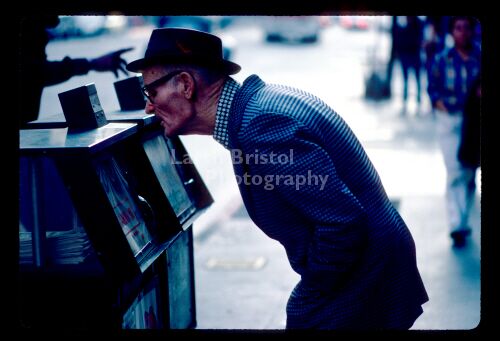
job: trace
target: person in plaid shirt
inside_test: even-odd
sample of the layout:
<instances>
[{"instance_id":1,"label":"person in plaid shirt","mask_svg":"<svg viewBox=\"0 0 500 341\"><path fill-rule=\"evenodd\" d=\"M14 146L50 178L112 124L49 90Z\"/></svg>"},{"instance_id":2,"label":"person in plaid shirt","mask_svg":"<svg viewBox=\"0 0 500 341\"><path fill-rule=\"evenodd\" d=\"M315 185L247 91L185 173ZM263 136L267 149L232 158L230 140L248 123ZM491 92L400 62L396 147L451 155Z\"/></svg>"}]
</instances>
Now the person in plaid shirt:
<instances>
[{"instance_id":1,"label":"person in plaid shirt","mask_svg":"<svg viewBox=\"0 0 500 341\"><path fill-rule=\"evenodd\" d=\"M481 61L481 56L479 48L474 42L474 30L476 23L475 19L471 17L452 17L450 21L450 29L454 42L454 46L438 55L434 61L429 77L428 90L433 107L436 112L437 126L439 141L447 174L446 189L446 196L447 212L450 228L450 234L454 247L463 247L466 243L466 237L472 232L468 223L470 211L473 203L475 190L475 178L476 168L461 164L458 155L463 121L465 104L474 83L480 75Z\"/></svg>"}]
</instances>

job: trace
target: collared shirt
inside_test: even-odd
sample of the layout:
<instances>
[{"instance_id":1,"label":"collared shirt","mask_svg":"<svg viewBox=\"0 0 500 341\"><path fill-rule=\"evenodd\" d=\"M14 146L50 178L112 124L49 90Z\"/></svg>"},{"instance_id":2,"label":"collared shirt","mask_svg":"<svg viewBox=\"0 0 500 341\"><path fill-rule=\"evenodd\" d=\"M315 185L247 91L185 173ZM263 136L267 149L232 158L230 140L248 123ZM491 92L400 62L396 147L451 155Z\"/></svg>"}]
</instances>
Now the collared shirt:
<instances>
[{"instance_id":1,"label":"collared shirt","mask_svg":"<svg viewBox=\"0 0 500 341\"><path fill-rule=\"evenodd\" d=\"M466 61L460 56L455 48L443 52L434 62L429 78L428 92L433 104L442 99L449 112L462 112L464 107L466 98L470 90L475 79L479 76L481 65L480 61L481 57L479 48L474 48Z\"/></svg>"},{"instance_id":2,"label":"collared shirt","mask_svg":"<svg viewBox=\"0 0 500 341\"><path fill-rule=\"evenodd\" d=\"M228 122L229 114L232 102L236 91L240 88L240 84L230 77L228 77L226 81L220 97L218 103L216 114L215 127L214 131L213 136L216 141L220 143L227 149L229 141L228 130Z\"/></svg>"}]
</instances>

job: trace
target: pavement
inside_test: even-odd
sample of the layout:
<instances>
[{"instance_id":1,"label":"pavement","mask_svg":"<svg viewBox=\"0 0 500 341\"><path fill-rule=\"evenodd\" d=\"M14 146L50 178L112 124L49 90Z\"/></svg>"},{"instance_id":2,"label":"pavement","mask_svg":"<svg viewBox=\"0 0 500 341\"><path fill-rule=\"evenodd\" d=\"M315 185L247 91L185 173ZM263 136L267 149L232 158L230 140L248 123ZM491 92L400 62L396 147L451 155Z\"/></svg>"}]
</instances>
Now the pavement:
<instances>
[{"instance_id":1,"label":"pavement","mask_svg":"<svg viewBox=\"0 0 500 341\"><path fill-rule=\"evenodd\" d=\"M444 166L437 146L435 121L425 101L420 108L410 101L407 112L402 114L400 94L396 91L391 99L380 102L371 102L361 98L350 102L349 109L359 113L355 118L350 116L346 119L360 139L380 175L385 188L409 227L416 243L418 265L430 299L423 307L424 312L417 320L411 330L472 330L479 325L481 314L481 221L480 217L481 171L477 177L478 190L471 220L473 233L466 247L462 249L454 249L449 238L444 196L445 176ZM209 218L194 224L195 249L195 276L198 329L235 330L282 330L285 326L285 310L287 298L300 277L291 269L282 246L262 233L250 219L234 186L229 185ZM400 80L396 75L393 87L400 88Z\"/></svg>"}]
</instances>

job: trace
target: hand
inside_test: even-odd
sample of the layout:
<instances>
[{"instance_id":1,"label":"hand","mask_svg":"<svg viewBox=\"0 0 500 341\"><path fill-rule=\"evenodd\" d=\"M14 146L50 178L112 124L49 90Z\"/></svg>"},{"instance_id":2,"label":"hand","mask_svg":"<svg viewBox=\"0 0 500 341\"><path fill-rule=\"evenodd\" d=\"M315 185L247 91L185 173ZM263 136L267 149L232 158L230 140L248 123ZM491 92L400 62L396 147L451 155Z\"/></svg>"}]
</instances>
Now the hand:
<instances>
[{"instance_id":1,"label":"hand","mask_svg":"<svg viewBox=\"0 0 500 341\"><path fill-rule=\"evenodd\" d=\"M131 46L130 48L126 48L115 51L94 59L90 60L90 65L92 70L99 71L112 71L117 79L118 77L118 71L122 71L125 75L129 75L125 68L127 63L122 57L121 59L121 54L130 51L134 49Z\"/></svg>"},{"instance_id":2,"label":"hand","mask_svg":"<svg viewBox=\"0 0 500 341\"><path fill-rule=\"evenodd\" d=\"M445 103L441 100L438 100L435 104L435 108L439 110L444 112L448 112L448 110L444 104Z\"/></svg>"}]
</instances>

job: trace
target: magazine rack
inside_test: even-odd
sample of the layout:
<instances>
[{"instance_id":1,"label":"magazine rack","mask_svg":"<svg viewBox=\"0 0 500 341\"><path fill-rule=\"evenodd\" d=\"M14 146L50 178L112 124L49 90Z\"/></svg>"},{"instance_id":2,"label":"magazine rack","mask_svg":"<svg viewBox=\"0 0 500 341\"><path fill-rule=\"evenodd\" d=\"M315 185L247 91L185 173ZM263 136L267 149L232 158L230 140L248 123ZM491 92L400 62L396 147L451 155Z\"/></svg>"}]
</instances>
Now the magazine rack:
<instances>
[{"instance_id":1,"label":"magazine rack","mask_svg":"<svg viewBox=\"0 0 500 341\"><path fill-rule=\"evenodd\" d=\"M76 133L64 128L42 128L20 130L20 251L19 256L21 311L21 324L30 327L64 327L117 329L124 328L188 328L196 326L196 312L195 307L192 226L197 217L214 202L192 162L185 162L189 157L179 138L166 140L157 121L150 115L128 112L128 120L123 115L101 127Z\"/></svg>"}]
</instances>

